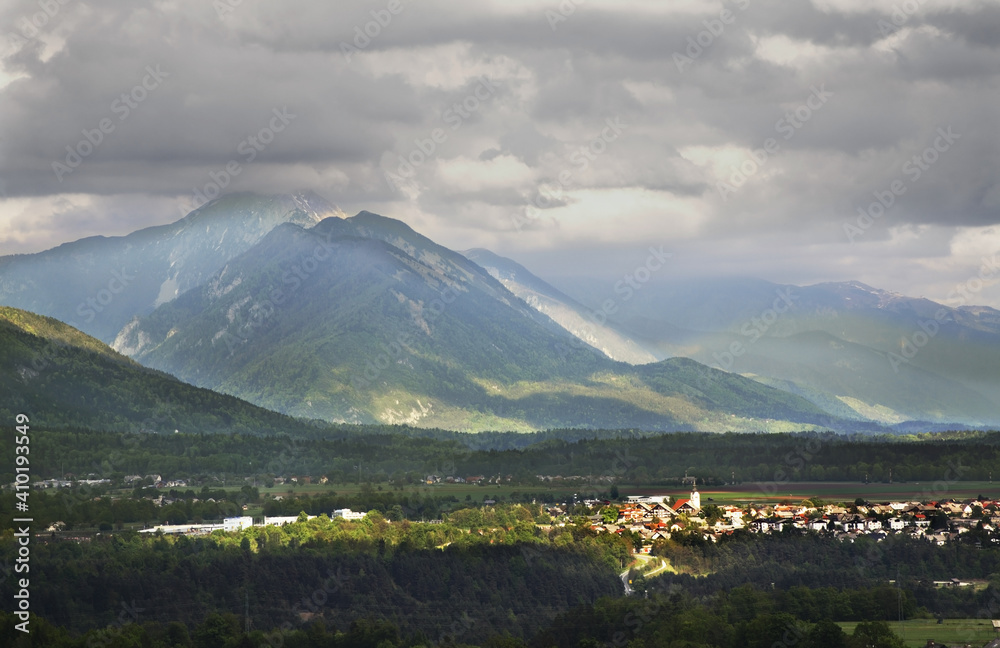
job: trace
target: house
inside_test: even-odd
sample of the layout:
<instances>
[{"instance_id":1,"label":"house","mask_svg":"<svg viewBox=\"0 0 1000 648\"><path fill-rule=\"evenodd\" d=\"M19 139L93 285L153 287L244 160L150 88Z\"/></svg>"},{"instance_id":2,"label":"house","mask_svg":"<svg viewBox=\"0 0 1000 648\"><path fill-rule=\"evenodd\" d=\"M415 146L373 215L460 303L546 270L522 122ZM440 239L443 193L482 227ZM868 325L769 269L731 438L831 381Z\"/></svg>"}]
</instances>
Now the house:
<instances>
[{"instance_id":1,"label":"house","mask_svg":"<svg viewBox=\"0 0 1000 648\"><path fill-rule=\"evenodd\" d=\"M759 533L765 533L780 532L784 527L785 521L780 518L767 518L754 520L751 524Z\"/></svg>"},{"instance_id":2,"label":"house","mask_svg":"<svg viewBox=\"0 0 1000 648\"><path fill-rule=\"evenodd\" d=\"M238 517L225 518L223 521L223 530L227 532L240 531L249 528L253 526L253 519L249 516L242 516Z\"/></svg>"},{"instance_id":3,"label":"house","mask_svg":"<svg viewBox=\"0 0 1000 648\"><path fill-rule=\"evenodd\" d=\"M342 518L348 520L358 520L363 519L367 514L363 512L354 512L348 508L340 509L334 510L332 518Z\"/></svg>"},{"instance_id":4,"label":"house","mask_svg":"<svg viewBox=\"0 0 1000 648\"><path fill-rule=\"evenodd\" d=\"M673 516L676 514L669 504L662 502L657 502L652 507L651 513L654 518L668 518Z\"/></svg>"},{"instance_id":5,"label":"house","mask_svg":"<svg viewBox=\"0 0 1000 648\"><path fill-rule=\"evenodd\" d=\"M820 532L828 530L828 520L822 519L816 519L807 523L806 527L810 530Z\"/></svg>"}]
</instances>

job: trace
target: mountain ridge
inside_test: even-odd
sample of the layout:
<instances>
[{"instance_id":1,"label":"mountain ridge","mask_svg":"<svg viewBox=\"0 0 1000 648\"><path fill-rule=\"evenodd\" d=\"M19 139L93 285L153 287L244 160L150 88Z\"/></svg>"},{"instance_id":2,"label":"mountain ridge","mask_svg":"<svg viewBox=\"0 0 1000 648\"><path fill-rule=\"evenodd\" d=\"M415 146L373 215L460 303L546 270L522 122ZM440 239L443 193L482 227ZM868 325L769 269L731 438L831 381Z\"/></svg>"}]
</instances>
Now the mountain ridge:
<instances>
[{"instance_id":1,"label":"mountain ridge","mask_svg":"<svg viewBox=\"0 0 1000 648\"><path fill-rule=\"evenodd\" d=\"M558 324L529 306L478 265L394 220L363 211L358 216L336 221L326 220L307 230L288 223L273 230L251 249L230 261L214 278L138 320L115 341L115 348L128 351L142 363L169 372L195 384L236 395L277 411L334 421L395 423L463 430L507 429L534 430L555 427L638 427L646 429L722 429L726 423L758 429L765 424L748 421L771 406L778 421L784 413L808 427L829 418L806 401L734 376L721 377L717 397L741 388L759 402L744 407L748 415L733 418L712 400L677 379L667 380L657 368L639 369L609 359L590 346L580 345ZM281 297L275 308L263 303L270 297Z\"/></svg>"},{"instance_id":2,"label":"mountain ridge","mask_svg":"<svg viewBox=\"0 0 1000 648\"><path fill-rule=\"evenodd\" d=\"M317 223L321 214L342 214L338 208L316 196L304 193L292 195L267 196L240 192L217 198L175 222L144 228L123 236L112 237L94 236L67 243L35 254L0 257L0 303L60 319L106 342L111 342L123 325L136 314L145 313L205 280L227 260L247 249L280 222Z\"/></svg>"}]
</instances>

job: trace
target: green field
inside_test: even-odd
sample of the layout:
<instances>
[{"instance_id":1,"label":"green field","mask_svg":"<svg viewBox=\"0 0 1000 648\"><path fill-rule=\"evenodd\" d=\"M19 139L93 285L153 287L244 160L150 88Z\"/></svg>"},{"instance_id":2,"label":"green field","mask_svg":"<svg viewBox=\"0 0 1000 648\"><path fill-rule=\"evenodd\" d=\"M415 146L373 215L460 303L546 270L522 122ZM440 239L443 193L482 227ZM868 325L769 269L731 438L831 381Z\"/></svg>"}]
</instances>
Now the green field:
<instances>
[{"instance_id":1,"label":"green field","mask_svg":"<svg viewBox=\"0 0 1000 648\"><path fill-rule=\"evenodd\" d=\"M992 627L991 621L986 619L945 619L941 625L934 619L916 619L905 621L888 623L892 630L905 641L907 646L924 647L929 639L949 645L965 645L980 646L997 637ZM858 622L842 622L838 624L850 635Z\"/></svg>"},{"instance_id":2,"label":"green field","mask_svg":"<svg viewBox=\"0 0 1000 648\"><path fill-rule=\"evenodd\" d=\"M954 483L916 482L896 483L822 482L747 483L715 487L700 486L702 503L712 502L719 504L773 503L787 501L796 503L808 498L820 498L828 502L852 502L859 497L872 501L960 499L974 498L981 494L990 498L1000 498L1000 484L980 481ZM448 484L448 483L408 485L402 490L411 495L453 496L460 501L481 502L487 498L507 500L514 494L550 494L561 500L577 494L580 498L591 497L610 489L610 485L566 482L557 484L501 485ZM311 496L334 492L345 495L357 495L362 491L359 484L313 484L291 486L286 484L260 490L261 494ZM670 495L672 500L689 497L689 490L675 485L659 487L623 484L618 486L622 497L629 495ZM373 484L370 488L392 491L394 486L387 484Z\"/></svg>"},{"instance_id":3,"label":"green field","mask_svg":"<svg viewBox=\"0 0 1000 648\"><path fill-rule=\"evenodd\" d=\"M576 494L581 498L593 496L596 490L607 491L610 487L609 483L596 487L584 484L530 485L490 484L481 486L474 484L451 484L447 483L406 485L400 491L390 484L329 484L321 485L316 483L305 485L277 485L272 488L259 488L260 495L283 496L316 496L334 493L347 496L359 495L362 491L362 486L369 487L375 492L388 492L403 493L411 496L454 497L460 502L481 503L485 499L493 499L509 501L514 494L519 500L525 496L534 497L546 494L552 495L561 501L563 497L569 498Z\"/></svg>"},{"instance_id":4,"label":"green field","mask_svg":"<svg viewBox=\"0 0 1000 648\"><path fill-rule=\"evenodd\" d=\"M852 502L859 497L872 501L957 499L974 498L981 494L989 498L1000 498L1000 484L980 481L950 483L918 482L895 483L827 482L744 483L717 487L699 486L702 503L731 504L797 502L818 497L827 502ZM460 503L480 503L488 497L500 501L548 496L557 501L564 501L576 495L580 499L606 495L612 485L568 481L542 484L451 484L447 483L406 485L400 490L388 483L372 484L343 483L283 485L265 488L257 484L262 496L315 496L333 494L356 496L365 488L378 492L404 493L410 496L454 497ZM631 495L670 495L671 501L689 496L689 489L675 485L661 486L619 484L621 498ZM229 487L225 490L236 492L237 488Z\"/></svg>"},{"instance_id":5,"label":"green field","mask_svg":"<svg viewBox=\"0 0 1000 648\"><path fill-rule=\"evenodd\" d=\"M974 498L981 494L989 498L1000 497L1000 484L981 481L947 482L868 483L854 482L778 482L746 483L721 487L699 487L703 506L710 497L715 504L773 503L781 501L799 502L805 499L817 497L829 502L852 501L859 497L872 501L961 499ZM668 494L674 497L687 497L686 492L675 487L669 488L620 486L622 495L639 495Z\"/></svg>"}]
</instances>

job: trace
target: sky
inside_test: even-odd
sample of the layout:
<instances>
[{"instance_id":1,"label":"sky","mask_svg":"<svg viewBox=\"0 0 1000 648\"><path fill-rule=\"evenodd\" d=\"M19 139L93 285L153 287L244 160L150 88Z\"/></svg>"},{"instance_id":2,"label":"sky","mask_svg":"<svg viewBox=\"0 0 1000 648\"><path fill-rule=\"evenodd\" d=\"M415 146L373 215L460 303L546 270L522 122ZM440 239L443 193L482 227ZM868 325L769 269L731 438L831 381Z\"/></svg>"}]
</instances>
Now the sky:
<instances>
[{"instance_id":1,"label":"sky","mask_svg":"<svg viewBox=\"0 0 1000 648\"><path fill-rule=\"evenodd\" d=\"M484 247L520 261L542 277L617 276L646 259L650 245L671 251L670 276L739 275L797 284L850 280L943 302L956 285L976 286L976 302L1000 308L1000 167L1000 1L852 0L638 2L619 0L437 2L432 0L339 1L171 0L138 3L121 0L20 0L0 5L0 254L30 253L93 234L118 235L179 219L219 191L317 191L350 214L365 209L399 219L453 250Z\"/></svg>"}]
</instances>

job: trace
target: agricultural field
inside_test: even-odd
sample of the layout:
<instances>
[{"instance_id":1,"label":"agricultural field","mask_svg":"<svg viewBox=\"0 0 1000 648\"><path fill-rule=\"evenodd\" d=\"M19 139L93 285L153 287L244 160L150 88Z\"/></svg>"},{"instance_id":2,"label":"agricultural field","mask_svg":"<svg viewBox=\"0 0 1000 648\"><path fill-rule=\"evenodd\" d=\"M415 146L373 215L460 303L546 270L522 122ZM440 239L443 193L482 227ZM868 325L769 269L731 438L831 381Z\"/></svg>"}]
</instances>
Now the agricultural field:
<instances>
[{"instance_id":1,"label":"agricultural field","mask_svg":"<svg viewBox=\"0 0 1000 648\"><path fill-rule=\"evenodd\" d=\"M929 640L950 645L964 645L981 646L998 636L993 629L991 621L987 619L945 619L940 625L936 619L915 619L905 621L888 623L894 633L903 638L907 646L924 648ZM858 622L842 622L838 624L849 634L852 633Z\"/></svg>"},{"instance_id":2,"label":"agricultural field","mask_svg":"<svg viewBox=\"0 0 1000 648\"><path fill-rule=\"evenodd\" d=\"M950 498L959 499L973 498L983 495L990 499L1000 497L1000 484L983 481L957 482L919 482L897 483L825 482L769 482L737 484L720 487L700 487L702 502L712 501L717 504L775 503L782 501L797 502L815 497L829 502L852 501L859 497L872 501L903 500L917 500L924 501ZM632 488L624 485L620 487L622 495L650 495L669 494L673 497L686 497L685 492L676 487L659 489L647 486Z\"/></svg>"}]
</instances>

